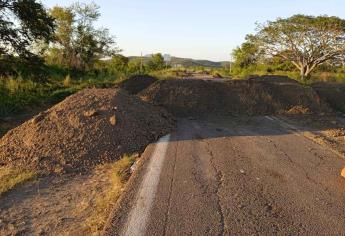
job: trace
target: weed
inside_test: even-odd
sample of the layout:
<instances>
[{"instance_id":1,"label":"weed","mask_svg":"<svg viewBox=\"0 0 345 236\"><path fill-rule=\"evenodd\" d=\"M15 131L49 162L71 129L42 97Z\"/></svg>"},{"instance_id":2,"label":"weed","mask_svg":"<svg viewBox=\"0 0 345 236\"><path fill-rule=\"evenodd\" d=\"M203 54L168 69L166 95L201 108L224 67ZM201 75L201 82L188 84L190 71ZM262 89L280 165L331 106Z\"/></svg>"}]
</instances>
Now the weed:
<instances>
[{"instance_id":1,"label":"weed","mask_svg":"<svg viewBox=\"0 0 345 236\"><path fill-rule=\"evenodd\" d=\"M9 167L1 167L0 170L0 195L1 195L9 191L19 185L25 182L36 178L37 174L36 172L32 171L27 171Z\"/></svg>"},{"instance_id":2,"label":"weed","mask_svg":"<svg viewBox=\"0 0 345 236\"><path fill-rule=\"evenodd\" d=\"M109 179L110 184L108 189L104 193L99 195L95 200L95 208L93 212L85 222L85 227L94 235L98 235L101 231L112 208L112 207L120 196L126 183L129 178L130 174L130 168L136 159L134 155L131 156L127 155L121 159L113 163L105 164L99 167L109 170Z\"/></svg>"}]
</instances>

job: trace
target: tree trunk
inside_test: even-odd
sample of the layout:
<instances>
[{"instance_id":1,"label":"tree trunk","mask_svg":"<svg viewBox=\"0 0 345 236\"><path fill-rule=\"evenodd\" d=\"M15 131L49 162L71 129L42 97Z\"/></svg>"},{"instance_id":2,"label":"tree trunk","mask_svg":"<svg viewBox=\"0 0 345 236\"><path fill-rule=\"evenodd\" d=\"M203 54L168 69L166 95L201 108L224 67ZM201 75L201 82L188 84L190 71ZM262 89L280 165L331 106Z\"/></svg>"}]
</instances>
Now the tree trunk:
<instances>
[{"instance_id":1,"label":"tree trunk","mask_svg":"<svg viewBox=\"0 0 345 236\"><path fill-rule=\"evenodd\" d=\"M305 82L306 74L306 66L302 65L304 66L301 66L300 71L301 81Z\"/></svg>"}]
</instances>

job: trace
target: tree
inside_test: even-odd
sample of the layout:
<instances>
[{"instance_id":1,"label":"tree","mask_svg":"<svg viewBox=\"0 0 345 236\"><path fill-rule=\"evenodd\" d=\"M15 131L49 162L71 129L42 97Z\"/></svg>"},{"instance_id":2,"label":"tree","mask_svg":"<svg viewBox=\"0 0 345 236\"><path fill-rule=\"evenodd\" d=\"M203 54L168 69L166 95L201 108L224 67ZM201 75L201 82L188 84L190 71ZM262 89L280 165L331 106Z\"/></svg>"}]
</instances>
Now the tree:
<instances>
[{"instance_id":1,"label":"tree","mask_svg":"<svg viewBox=\"0 0 345 236\"><path fill-rule=\"evenodd\" d=\"M124 72L128 69L129 59L126 57L120 54L116 54L118 55L113 56L110 62L110 70L113 71Z\"/></svg>"},{"instance_id":2,"label":"tree","mask_svg":"<svg viewBox=\"0 0 345 236\"><path fill-rule=\"evenodd\" d=\"M54 61L62 66L66 66L70 69L80 69L78 70L92 69L97 60L115 55L119 51L115 44L114 37L110 35L108 29L100 28L96 28L94 24L100 16L99 8L95 3L88 4L80 3L76 3L69 7L64 8L56 6L50 11L52 16L56 19L57 25L57 29L55 35L56 42L51 47L48 57L50 61ZM55 60L60 58L63 60Z\"/></svg>"},{"instance_id":3,"label":"tree","mask_svg":"<svg viewBox=\"0 0 345 236\"><path fill-rule=\"evenodd\" d=\"M48 59L48 63L55 63L67 67L72 67L74 54L73 45L73 37L74 29L73 25L75 22L74 15L71 9L55 6L50 10L50 14L56 21L56 25L57 25L54 36L55 44L50 50L50 55Z\"/></svg>"},{"instance_id":4,"label":"tree","mask_svg":"<svg viewBox=\"0 0 345 236\"><path fill-rule=\"evenodd\" d=\"M301 15L296 15L286 19L279 18L275 21L270 21L264 24L258 25L257 33L255 36L255 41L259 47L265 51L266 55L271 56L276 56L290 62L299 69L302 81L309 77L311 72L319 65L328 61L338 60L340 58L344 57L345 51L345 20L336 17L320 16L317 17Z\"/></svg>"},{"instance_id":5,"label":"tree","mask_svg":"<svg viewBox=\"0 0 345 236\"><path fill-rule=\"evenodd\" d=\"M260 53L259 48L255 43L251 41L252 36L247 36L246 39L247 41L242 44L241 47L237 47L237 48L233 50L232 55L234 58L234 62L235 66L237 66L241 68L246 68L251 65L253 65L257 63L260 57Z\"/></svg>"},{"instance_id":6,"label":"tree","mask_svg":"<svg viewBox=\"0 0 345 236\"><path fill-rule=\"evenodd\" d=\"M0 0L0 38L1 42L0 47L0 56L19 56L23 58L30 58L35 55L30 50L30 46L36 41L42 40L47 42L50 41L54 28L54 22L53 18L49 16L42 4L34 0Z\"/></svg>"},{"instance_id":7,"label":"tree","mask_svg":"<svg viewBox=\"0 0 345 236\"><path fill-rule=\"evenodd\" d=\"M164 68L165 66L164 58L161 53L156 53L158 54L153 54L151 58L147 64L149 70L160 70Z\"/></svg>"},{"instance_id":8,"label":"tree","mask_svg":"<svg viewBox=\"0 0 345 236\"><path fill-rule=\"evenodd\" d=\"M142 69L145 70L145 68L142 68L142 62L140 58L136 58L131 60L130 60L128 64L128 69L129 73L137 74L144 73L144 71L142 71Z\"/></svg>"}]
</instances>

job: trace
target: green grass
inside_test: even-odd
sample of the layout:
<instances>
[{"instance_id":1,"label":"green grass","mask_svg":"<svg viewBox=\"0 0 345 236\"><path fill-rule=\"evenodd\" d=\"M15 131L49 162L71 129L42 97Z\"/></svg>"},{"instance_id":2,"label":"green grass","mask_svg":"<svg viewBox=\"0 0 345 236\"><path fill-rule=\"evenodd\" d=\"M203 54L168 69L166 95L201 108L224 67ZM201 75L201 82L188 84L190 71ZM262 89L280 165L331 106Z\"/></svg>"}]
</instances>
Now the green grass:
<instances>
[{"instance_id":1,"label":"green grass","mask_svg":"<svg viewBox=\"0 0 345 236\"><path fill-rule=\"evenodd\" d=\"M87 87L110 87L116 83L117 79L113 77L109 77L91 78L89 77L74 79L70 77L62 78L60 80L54 79L49 80L43 83L41 82L36 82L29 80L25 80L21 78L12 78L8 77L6 78L0 78L0 118L4 118L21 112L26 110L30 110L35 107L40 107L46 104L54 104L62 100L68 96L78 91Z\"/></svg>"},{"instance_id":2,"label":"green grass","mask_svg":"<svg viewBox=\"0 0 345 236\"><path fill-rule=\"evenodd\" d=\"M9 191L19 185L30 180L32 180L36 178L37 177L37 173L33 171L27 171L14 168L7 167L3 167L1 168L0 169L0 196L5 193Z\"/></svg>"}]
</instances>

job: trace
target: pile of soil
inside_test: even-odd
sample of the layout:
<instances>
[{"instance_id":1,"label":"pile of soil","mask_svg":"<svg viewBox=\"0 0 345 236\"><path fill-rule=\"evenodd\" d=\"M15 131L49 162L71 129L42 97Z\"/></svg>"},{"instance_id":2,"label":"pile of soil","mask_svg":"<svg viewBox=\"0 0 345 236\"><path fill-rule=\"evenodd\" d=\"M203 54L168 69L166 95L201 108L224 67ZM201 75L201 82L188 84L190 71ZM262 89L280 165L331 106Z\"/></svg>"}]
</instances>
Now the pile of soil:
<instances>
[{"instance_id":1,"label":"pile of soil","mask_svg":"<svg viewBox=\"0 0 345 236\"><path fill-rule=\"evenodd\" d=\"M128 79L125 80L120 83L119 82L119 87L124 89L128 91L129 94L136 94L145 89L155 82L157 81L157 79L151 76L147 75L135 75L133 76L132 76Z\"/></svg>"},{"instance_id":2,"label":"pile of soil","mask_svg":"<svg viewBox=\"0 0 345 236\"><path fill-rule=\"evenodd\" d=\"M317 92L319 96L323 99L333 108L340 111L345 112L345 84L341 83L334 83L320 82L312 85L313 89Z\"/></svg>"},{"instance_id":3,"label":"pile of soil","mask_svg":"<svg viewBox=\"0 0 345 236\"><path fill-rule=\"evenodd\" d=\"M296 80L292 79L287 76L273 75L265 75L261 76L252 76L247 78L248 80L260 82L264 82L279 83L291 83L298 84L298 82Z\"/></svg>"},{"instance_id":4,"label":"pile of soil","mask_svg":"<svg viewBox=\"0 0 345 236\"><path fill-rule=\"evenodd\" d=\"M319 113L329 111L328 107L321 101L318 95L314 92L312 88L305 87L295 82L274 83L258 80L209 81L203 80L178 80L173 80L158 81L145 90L138 94L143 100L165 107L171 112L180 116L189 115L193 115L213 114L217 113L224 114L237 114L258 115L271 114L302 113Z\"/></svg>"},{"instance_id":5,"label":"pile of soil","mask_svg":"<svg viewBox=\"0 0 345 236\"><path fill-rule=\"evenodd\" d=\"M46 111L41 113L18 127L8 132L0 141L0 167L10 165L27 169L33 169L51 172L61 173L87 170L98 164L116 160L126 154L140 151L150 143L156 140L161 136L170 132L174 125L174 121L170 114L162 108L155 107L142 101L136 97L128 95L126 91L119 89L86 89L68 98Z\"/></svg>"}]
</instances>

